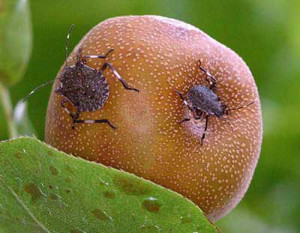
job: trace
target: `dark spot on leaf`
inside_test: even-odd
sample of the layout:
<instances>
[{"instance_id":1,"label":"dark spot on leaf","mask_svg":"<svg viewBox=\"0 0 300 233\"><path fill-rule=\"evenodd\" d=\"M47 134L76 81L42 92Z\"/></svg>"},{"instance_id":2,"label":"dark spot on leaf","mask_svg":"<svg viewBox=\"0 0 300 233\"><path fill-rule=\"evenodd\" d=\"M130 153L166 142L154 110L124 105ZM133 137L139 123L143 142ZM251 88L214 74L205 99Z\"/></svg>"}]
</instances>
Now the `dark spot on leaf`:
<instances>
[{"instance_id":1,"label":"dark spot on leaf","mask_svg":"<svg viewBox=\"0 0 300 233\"><path fill-rule=\"evenodd\" d=\"M15 155L15 156L17 159L21 159L22 158L22 154L19 152L18 151Z\"/></svg>"},{"instance_id":2,"label":"dark spot on leaf","mask_svg":"<svg viewBox=\"0 0 300 233\"><path fill-rule=\"evenodd\" d=\"M104 221L112 221L112 218L111 217L107 215L107 213L99 209L94 209L91 213L98 219Z\"/></svg>"},{"instance_id":3,"label":"dark spot on leaf","mask_svg":"<svg viewBox=\"0 0 300 233\"><path fill-rule=\"evenodd\" d=\"M0 1L0 15L3 11L4 13L4 1Z\"/></svg>"},{"instance_id":4,"label":"dark spot on leaf","mask_svg":"<svg viewBox=\"0 0 300 233\"><path fill-rule=\"evenodd\" d=\"M159 228L157 225L148 224L146 225L142 225L141 228L141 232L146 233L152 233L161 232L160 226Z\"/></svg>"},{"instance_id":5,"label":"dark spot on leaf","mask_svg":"<svg viewBox=\"0 0 300 233\"><path fill-rule=\"evenodd\" d=\"M160 209L161 204L159 203L158 203L157 199L156 199L152 197L148 198L150 199L144 200L144 202L142 204L143 208L144 208L149 211L154 213L158 213Z\"/></svg>"},{"instance_id":6,"label":"dark spot on leaf","mask_svg":"<svg viewBox=\"0 0 300 233\"><path fill-rule=\"evenodd\" d=\"M51 185L47 186L51 189L53 189L53 186Z\"/></svg>"},{"instance_id":7,"label":"dark spot on leaf","mask_svg":"<svg viewBox=\"0 0 300 233\"><path fill-rule=\"evenodd\" d=\"M48 155L54 157L55 155L56 154L52 151L50 149L47 153Z\"/></svg>"},{"instance_id":8,"label":"dark spot on leaf","mask_svg":"<svg viewBox=\"0 0 300 233\"><path fill-rule=\"evenodd\" d=\"M70 233L84 233L84 232L76 228L74 228L70 230Z\"/></svg>"},{"instance_id":9,"label":"dark spot on leaf","mask_svg":"<svg viewBox=\"0 0 300 233\"><path fill-rule=\"evenodd\" d=\"M59 173L59 172L55 167L51 166L49 168L51 172L52 175L58 175Z\"/></svg>"},{"instance_id":10,"label":"dark spot on leaf","mask_svg":"<svg viewBox=\"0 0 300 233\"><path fill-rule=\"evenodd\" d=\"M65 180L66 182L71 183L72 179L69 177L68 176Z\"/></svg>"},{"instance_id":11,"label":"dark spot on leaf","mask_svg":"<svg viewBox=\"0 0 300 233\"><path fill-rule=\"evenodd\" d=\"M150 191L150 189L148 185L143 184L143 182L142 180L138 180L132 179L125 177L115 177L114 182L117 187L121 190L127 194L134 195L145 195L149 193Z\"/></svg>"},{"instance_id":12,"label":"dark spot on leaf","mask_svg":"<svg viewBox=\"0 0 300 233\"><path fill-rule=\"evenodd\" d=\"M136 220L136 216L133 212L131 215L132 220L136 221L134 220Z\"/></svg>"},{"instance_id":13,"label":"dark spot on leaf","mask_svg":"<svg viewBox=\"0 0 300 233\"><path fill-rule=\"evenodd\" d=\"M191 223L193 220L191 216L184 216L186 217L181 216L180 219L181 223L184 223L182 224L187 223Z\"/></svg>"},{"instance_id":14,"label":"dark spot on leaf","mask_svg":"<svg viewBox=\"0 0 300 233\"><path fill-rule=\"evenodd\" d=\"M58 195L51 193L50 196L51 199L54 200L58 200L60 197Z\"/></svg>"},{"instance_id":15,"label":"dark spot on leaf","mask_svg":"<svg viewBox=\"0 0 300 233\"><path fill-rule=\"evenodd\" d=\"M66 191L65 189L66 193L71 193L72 191L72 189L66 189Z\"/></svg>"},{"instance_id":16,"label":"dark spot on leaf","mask_svg":"<svg viewBox=\"0 0 300 233\"><path fill-rule=\"evenodd\" d=\"M103 194L103 196L109 199L111 199L115 198L115 193L110 191L104 191Z\"/></svg>"},{"instance_id":17,"label":"dark spot on leaf","mask_svg":"<svg viewBox=\"0 0 300 233\"><path fill-rule=\"evenodd\" d=\"M205 231L207 227L208 226L203 227L205 226L197 226L196 229L197 232L200 233L205 233ZM220 231L220 233L221 233L221 232Z\"/></svg>"},{"instance_id":18,"label":"dark spot on leaf","mask_svg":"<svg viewBox=\"0 0 300 233\"><path fill-rule=\"evenodd\" d=\"M63 202L61 200L59 205L61 209L66 209L67 207L67 205Z\"/></svg>"},{"instance_id":19,"label":"dark spot on leaf","mask_svg":"<svg viewBox=\"0 0 300 233\"><path fill-rule=\"evenodd\" d=\"M73 174L74 172L71 167L67 165L66 168L67 171Z\"/></svg>"},{"instance_id":20,"label":"dark spot on leaf","mask_svg":"<svg viewBox=\"0 0 300 233\"><path fill-rule=\"evenodd\" d=\"M41 191L38 186L32 183L25 185L24 190L26 192L30 194L31 196L32 202L35 203L38 199L42 197L43 193Z\"/></svg>"}]
</instances>

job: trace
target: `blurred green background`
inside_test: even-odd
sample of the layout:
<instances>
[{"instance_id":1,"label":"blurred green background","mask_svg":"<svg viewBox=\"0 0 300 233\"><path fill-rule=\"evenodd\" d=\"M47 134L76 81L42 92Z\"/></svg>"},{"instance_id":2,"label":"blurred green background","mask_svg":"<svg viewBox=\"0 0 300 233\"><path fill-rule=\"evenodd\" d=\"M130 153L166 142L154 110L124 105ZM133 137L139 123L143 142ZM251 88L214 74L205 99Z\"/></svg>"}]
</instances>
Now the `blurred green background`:
<instances>
[{"instance_id":1,"label":"blurred green background","mask_svg":"<svg viewBox=\"0 0 300 233\"><path fill-rule=\"evenodd\" d=\"M33 46L32 55L24 78L10 89L13 104L15 104L35 87L48 80L54 79L64 60L65 38L71 24L75 24L70 43L71 50L79 41L93 26L106 19L113 16L137 14L137 15L150 14L160 15L175 18L194 25L208 34L212 37L236 51L246 62L252 71L259 89L262 104L264 127L264 135L261 156L251 185L244 199L231 213L216 223L224 232L241 233L268 233L293 233L300 232L300 0L230 0L226 1L214 0L153 0L149 1L133 0L129 1L119 0L102 1L98 0L83 1L75 0L34 0L30 2L33 37ZM45 118L50 86L29 99L29 116L40 139L44 138ZM0 122L0 139L6 139L4 120Z\"/></svg>"}]
</instances>

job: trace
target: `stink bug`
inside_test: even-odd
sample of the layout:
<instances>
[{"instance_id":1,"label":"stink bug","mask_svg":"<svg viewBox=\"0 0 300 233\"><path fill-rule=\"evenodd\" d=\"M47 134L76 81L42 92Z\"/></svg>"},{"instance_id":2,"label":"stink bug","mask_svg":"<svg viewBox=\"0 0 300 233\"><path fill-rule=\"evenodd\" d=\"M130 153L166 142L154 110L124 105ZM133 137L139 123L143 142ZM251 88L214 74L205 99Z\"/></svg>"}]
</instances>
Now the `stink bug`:
<instances>
[{"instance_id":1,"label":"stink bug","mask_svg":"<svg viewBox=\"0 0 300 233\"><path fill-rule=\"evenodd\" d=\"M205 117L205 125L204 130L202 134L201 141L202 146L208 126L209 116L215 116L219 118L225 115L229 115L229 111L238 110L245 107L252 105L255 101L253 101L246 105L235 108L228 108L227 105L223 104L217 94L216 95L217 85L216 78L204 68L201 66L201 62L199 59L199 66L200 70L206 74L206 80L209 84L209 87L202 85L196 85L192 87L188 90L186 100L182 93L177 90L174 91L179 95L183 102L188 108L192 113L193 118L196 120L201 120ZM186 122L191 120L191 118L185 118L178 123ZM227 122L231 126L229 122L224 118Z\"/></svg>"},{"instance_id":2,"label":"stink bug","mask_svg":"<svg viewBox=\"0 0 300 233\"><path fill-rule=\"evenodd\" d=\"M113 129L117 128L107 119L101 119L91 120L87 119L83 120L79 119L80 113L85 112L90 112L95 111L101 108L107 100L109 95L109 85L103 73L109 67L117 79L121 82L125 89L139 92L139 90L129 86L126 82L115 69L111 63L105 62L101 69L97 70L87 65L87 59L98 59L96 58L105 59L114 49L109 49L107 53L102 55L82 55L82 48L78 48L76 65L69 66L67 61L69 38L74 25L72 25L69 30L66 41L66 63L61 74L58 78L60 81L60 86L54 92L62 96L61 106L72 119L72 129L74 129L76 123L85 123L89 124L94 123L106 123ZM55 82L52 80L37 87L23 100L25 100L30 96L38 89L50 83ZM66 102L70 102L76 109L75 113L72 113L66 106Z\"/></svg>"}]
</instances>

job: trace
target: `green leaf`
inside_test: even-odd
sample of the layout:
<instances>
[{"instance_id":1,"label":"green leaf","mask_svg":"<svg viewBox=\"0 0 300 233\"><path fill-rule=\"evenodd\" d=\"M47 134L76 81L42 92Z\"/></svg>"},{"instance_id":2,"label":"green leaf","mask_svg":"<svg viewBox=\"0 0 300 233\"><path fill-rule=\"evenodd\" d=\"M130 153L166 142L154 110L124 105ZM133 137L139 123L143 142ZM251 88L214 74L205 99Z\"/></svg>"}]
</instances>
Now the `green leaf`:
<instances>
[{"instance_id":1,"label":"green leaf","mask_svg":"<svg viewBox=\"0 0 300 233\"><path fill-rule=\"evenodd\" d=\"M0 81L5 85L10 85L15 83L23 77L31 52L32 38L31 26L30 13L29 5L27 0L0 0Z\"/></svg>"},{"instance_id":2,"label":"green leaf","mask_svg":"<svg viewBox=\"0 0 300 233\"><path fill-rule=\"evenodd\" d=\"M99 232L103 233L162 232L207 233L218 232L217 228L208 221L200 209L191 202L178 194L131 174L67 155L33 138L21 138L0 143L0 232L18 233L25 232L61 232L78 233L85 232L94 233Z\"/></svg>"}]
</instances>

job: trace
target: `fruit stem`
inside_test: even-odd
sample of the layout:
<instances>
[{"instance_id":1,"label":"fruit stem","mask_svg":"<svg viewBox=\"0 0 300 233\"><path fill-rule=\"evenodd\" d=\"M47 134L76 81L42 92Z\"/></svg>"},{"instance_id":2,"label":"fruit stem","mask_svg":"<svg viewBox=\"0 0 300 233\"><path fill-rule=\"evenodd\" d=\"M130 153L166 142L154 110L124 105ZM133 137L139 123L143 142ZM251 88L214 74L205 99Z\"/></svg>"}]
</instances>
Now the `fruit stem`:
<instances>
[{"instance_id":1,"label":"fruit stem","mask_svg":"<svg viewBox=\"0 0 300 233\"><path fill-rule=\"evenodd\" d=\"M11 138L16 138L18 135L16 126L13 120L13 109L12 104L10 98L9 90L0 82L0 107L1 105L4 112L5 117L8 127L8 131L10 139Z\"/></svg>"}]
</instances>

